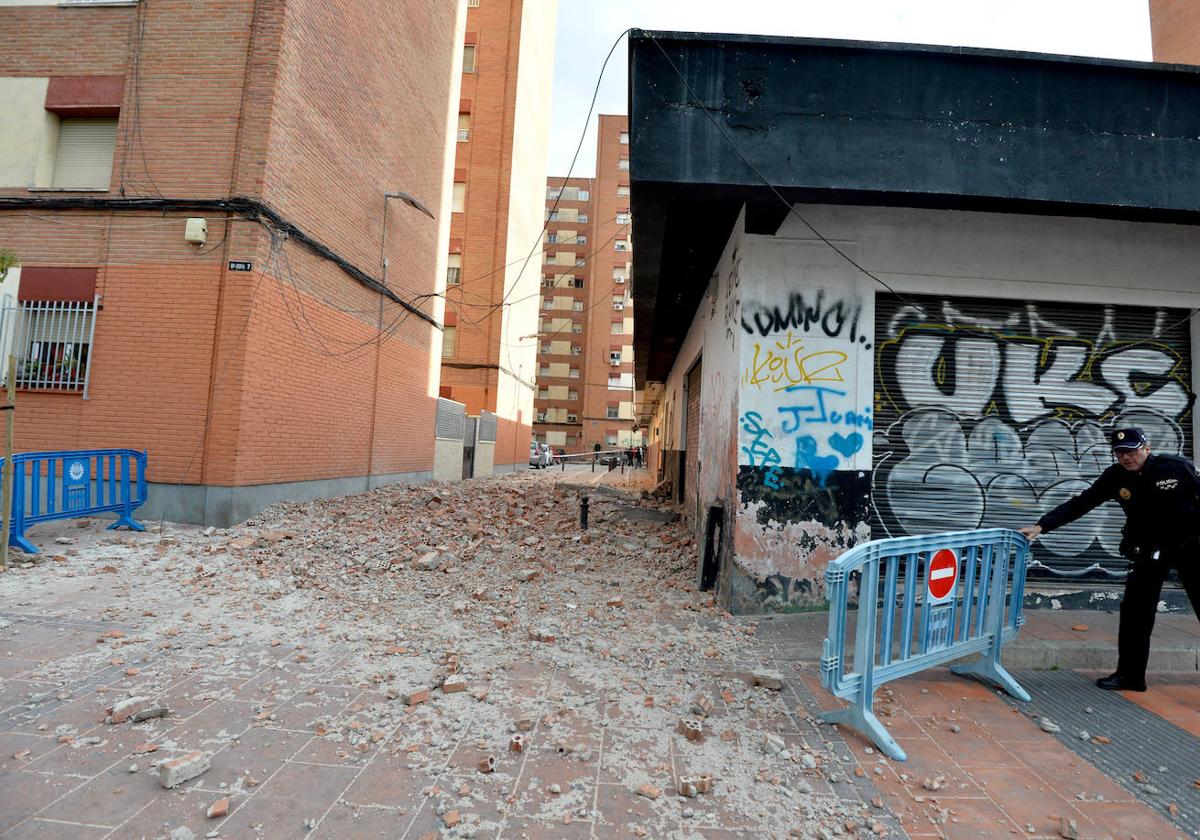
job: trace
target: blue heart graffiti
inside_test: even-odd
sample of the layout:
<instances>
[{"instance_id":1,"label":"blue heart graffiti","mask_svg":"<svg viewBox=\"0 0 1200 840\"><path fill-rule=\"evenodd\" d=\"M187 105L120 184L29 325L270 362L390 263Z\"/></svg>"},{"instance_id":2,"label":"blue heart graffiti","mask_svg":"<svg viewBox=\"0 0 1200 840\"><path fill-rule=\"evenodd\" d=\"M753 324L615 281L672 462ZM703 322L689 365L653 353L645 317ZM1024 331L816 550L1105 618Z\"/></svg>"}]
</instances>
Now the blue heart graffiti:
<instances>
[{"instance_id":1,"label":"blue heart graffiti","mask_svg":"<svg viewBox=\"0 0 1200 840\"><path fill-rule=\"evenodd\" d=\"M796 438L796 452L795 465L796 469L810 469L820 485L824 487L827 476L835 470L839 462L839 458L835 455L820 456L816 454L817 448L817 442L815 438L809 435Z\"/></svg>"},{"instance_id":2,"label":"blue heart graffiti","mask_svg":"<svg viewBox=\"0 0 1200 840\"><path fill-rule=\"evenodd\" d=\"M832 434L828 439L829 446L844 457L848 459L854 454L861 450L864 444L863 436L856 432L844 436L839 433Z\"/></svg>"}]
</instances>

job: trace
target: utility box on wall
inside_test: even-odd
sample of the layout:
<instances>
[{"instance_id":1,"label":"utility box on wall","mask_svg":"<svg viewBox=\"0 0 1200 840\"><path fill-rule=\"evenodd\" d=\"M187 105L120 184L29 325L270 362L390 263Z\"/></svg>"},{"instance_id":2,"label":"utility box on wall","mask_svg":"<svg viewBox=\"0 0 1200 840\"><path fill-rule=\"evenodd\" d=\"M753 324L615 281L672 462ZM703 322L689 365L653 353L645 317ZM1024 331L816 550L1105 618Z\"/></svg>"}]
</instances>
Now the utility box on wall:
<instances>
[{"instance_id":1,"label":"utility box on wall","mask_svg":"<svg viewBox=\"0 0 1200 840\"><path fill-rule=\"evenodd\" d=\"M439 397L437 401L435 427L433 479L440 481L461 481L465 429L466 423L465 404Z\"/></svg>"}]
</instances>

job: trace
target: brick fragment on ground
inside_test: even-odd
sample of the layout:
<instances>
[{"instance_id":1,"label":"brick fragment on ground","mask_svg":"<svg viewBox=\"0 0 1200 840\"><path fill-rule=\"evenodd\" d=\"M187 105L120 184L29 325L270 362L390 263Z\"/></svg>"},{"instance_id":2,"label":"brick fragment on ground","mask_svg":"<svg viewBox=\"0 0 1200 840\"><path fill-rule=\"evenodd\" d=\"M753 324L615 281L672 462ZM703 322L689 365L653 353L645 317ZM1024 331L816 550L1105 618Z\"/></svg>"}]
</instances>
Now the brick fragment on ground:
<instances>
[{"instance_id":1,"label":"brick fragment on ground","mask_svg":"<svg viewBox=\"0 0 1200 840\"><path fill-rule=\"evenodd\" d=\"M653 800L658 799L661 794L661 789L649 783L646 783L639 786L636 791L637 794L646 798Z\"/></svg>"},{"instance_id":2,"label":"brick fragment on ground","mask_svg":"<svg viewBox=\"0 0 1200 840\"><path fill-rule=\"evenodd\" d=\"M782 690L784 677L781 671L764 668L760 668L751 671L750 677L750 681L753 685L767 688L771 690L778 691Z\"/></svg>"},{"instance_id":3,"label":"brick fragment on ground","mask_svg":"<svg viewBox=\"0 0 1200 840\"><path fill-rule=\"evenodd\" d=\"M121 701L106 710L105 723L113 725L123 723L138 713L151 707L152 703L151 698L144 696L134 696Z\"/></svg>"},{"instance_id":4,"label":"brick fragment on ground","mask_svg":"<svg viewBox=\"0 0 1200 840\"><path fill-rule=\"evenodd\" d=\"M208 818L220 818L228 815L230 803L228 798L222 798L208 807L206 814Z\"/></svg>"},{"instance_id":5,"label":"brick fragment on ground","mask_svg":"<svg viewBox=\"0 0 1200 840\"><path fill-rule=\"evenodd\" d=\"M158 770L160 784L165 788L172 789L206 772L210 767L210 760L207 754L197 751L193 751L181 757L167 761L159 765Z\"/></svg>"}]
</instances>

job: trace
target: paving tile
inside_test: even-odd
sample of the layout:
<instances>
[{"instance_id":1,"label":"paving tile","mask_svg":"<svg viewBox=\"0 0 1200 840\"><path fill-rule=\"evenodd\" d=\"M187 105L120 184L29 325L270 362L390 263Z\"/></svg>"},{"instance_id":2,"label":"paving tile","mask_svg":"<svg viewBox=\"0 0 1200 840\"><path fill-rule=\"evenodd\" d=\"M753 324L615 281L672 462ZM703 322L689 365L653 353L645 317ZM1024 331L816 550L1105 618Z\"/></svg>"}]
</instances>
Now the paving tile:
<instances>
[{"instance_id":1,"label":"paving tile","mask_svg":"<svg viewBox=\"0 0 1200 840\"><path fill-rule=\"evenodd\" d=\"M509 818L499 836L507 840L581 840L592 837L601 837L629 836L624 834L607 834L600 832L593 833L593 825L592 821L573 819L570 823L540 820L530 817L514 816Z\"/></svg>"},{"instance_id":2,"label":"paving tile","mask_svg":"<svg viewBox=\"0 0 1200 840\"><path fill-rule=\"evenodd\" d=\"M112 829L108 827L91 826L75 823L45 820L36 818L23 823L5 836L5 840L28 840L32 838L43 838L47 840L99 840L110 834Z\"/></svg>"},{"instance_id":3,"label":"paving tile","mask_svg":"<svg viewBox=\"0 0 1200 840\"><path fill-rule=\"evenodd\" d=\"M1172 838L1180 836L1182 832L1172 824L1145 805L1132 803L1111 803L1083 802L1076 804L1076 808L1092 824L1099 827L1110 836L1124 838Z\"/></svg>"},{"instance_id":4,"label":"paving tile","mask_svg":"<svg viewBox=\"0 0 1200 840\"><path fill-rule=\"evenodd\" d=\"M422 791L434 784L434 777L422 770L409 770L399 759L387 758L378 758L362 770L342 797L349 804L401 808L412 813L426 798Z\"/></svg>"},{"instance_id":5,"label":"paving tile","mask_svg":"<svg viewBox=\"0 0 1200 840\"><path fill-rule=\"evenodd\" d=\"M89 823L116 826L125 820L130 815L160 796L164 791L156 777L145 771L134 774L128 773L125 766L111 769L86 782L39 813L40 817L63 820L85 820Z\"/></svg>"},{"instance_id":6,"label":"paving tile","mask_svg":"<svg viewBox=\"0 0 1200 840\"><path fill-rule=\"evenodd\" d=\"M228 742L225 746L214 753L211 758L211 769L201 776L197 782L198 787L212 791L219 791L222 784L230 786L250 778L263 782L280 769L286 760L293 757L310 738L308 734L255 726Z\"/></svg>"},{"instance_id":7,"label":"paving tile","mask_svg":"<svg viewBox=\"0 0 1200 840\"><path fill-rule=\"evenodd\" d=\"M339 797L360 772L360 768L334 767L287 761L280 770L257 789L255 798L279 798L284 799L302 797L313 807L320 804L321 800L327 800L325 807Z\"/></svg>"},{"instance_id":8,"label":"paving tile","mask_svg":"<svg viewBox=\"0 0 1200 840\"><path fill-rule=\"evenodd\" d=\"M1023 831L1024 826L1018 826L993 801L977 799L953 799L939 803L949 811L949 818L945 823L936 826L944 837L953 840L991 840Z\"/></svg>"},{"instance_id":9,"label":"paving tile","mask_svg":"<svg viewBox=\"0 0 1200 840\"><path fill-rule=\"evenodd\" d=\"M377 838L391 840L402 837L404 832L411 820L411 815L391 809L366 807L359 805L350 805L338 803L334 805L322 819L315 830L307 836L315 840L347 840L347 838Z\"/></svg>"},{"instance_id":10,"label":"paving tile","mask_svg":"<svg viewBox=\"0 0 1200 840\"><path fill-rule=\"evenodd\" d=\"M25 820L33 817L56 800L66 795L81 784L81 780L20 772L0 773L0 788L3 798L3 807L0 807L0 834Z\"/></svg>"}]
</instances>

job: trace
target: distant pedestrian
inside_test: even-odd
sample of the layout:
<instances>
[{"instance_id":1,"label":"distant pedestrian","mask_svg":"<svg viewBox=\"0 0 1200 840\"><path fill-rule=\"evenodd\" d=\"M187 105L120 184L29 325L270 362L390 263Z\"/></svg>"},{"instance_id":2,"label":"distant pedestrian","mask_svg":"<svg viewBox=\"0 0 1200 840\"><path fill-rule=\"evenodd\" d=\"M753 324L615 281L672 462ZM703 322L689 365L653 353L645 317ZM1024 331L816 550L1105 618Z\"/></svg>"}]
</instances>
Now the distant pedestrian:
<instances>
[{"instance_id":1,"label":"distant pedestrian","mask_svg":"<svg viewBox=\"0 0 1200 840\"><path fill-rule=\"evenodd\" d=\"M1194 610L1200 617L1200 477L1193 462L1181 456L1151 454L1150 445L1141 429L1127 428L1112 432L1111 447L1117 463L1107 468L1088 489L1043 515L1035 525L1020 529L1030 540L1078 519L1106 501L1117 501L1127 517L1119 552L1131 561L1121 605L1118 638L1118 664L1116 672L1095 682L1106 690L1146 691L1145 676L1160 590L1171 568L1175 568Z\"/></svg>"}]
</instances>

